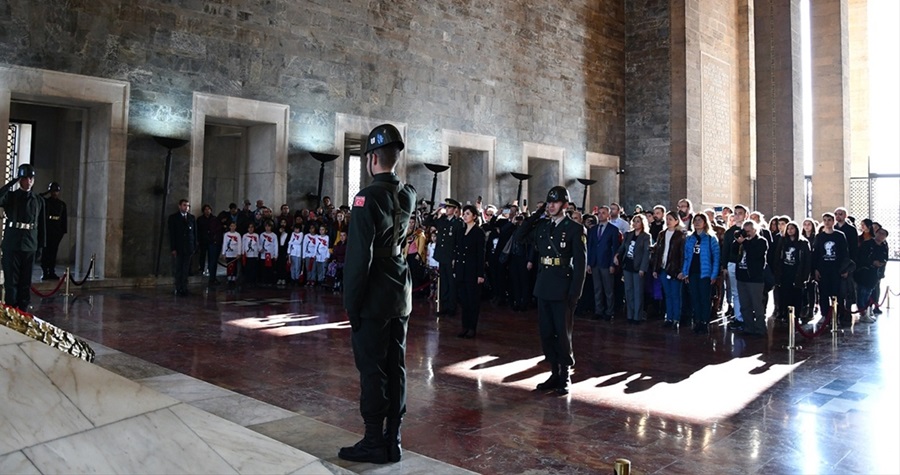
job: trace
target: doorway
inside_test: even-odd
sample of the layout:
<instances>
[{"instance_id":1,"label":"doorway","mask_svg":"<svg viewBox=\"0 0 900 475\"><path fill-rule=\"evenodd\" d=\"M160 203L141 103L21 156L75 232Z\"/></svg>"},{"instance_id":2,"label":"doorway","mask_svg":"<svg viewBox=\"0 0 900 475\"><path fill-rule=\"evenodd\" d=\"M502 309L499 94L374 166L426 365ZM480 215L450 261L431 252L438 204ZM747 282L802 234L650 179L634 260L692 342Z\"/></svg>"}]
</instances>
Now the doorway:
<instances>
[{"instance_id":1,"label":"doorway","mask_svg":"<svg viewBox=\"0 0 900 475\"><path fill-rule=\"evenodd\" d=\"M485 200L485 207L491 198L487 190L487 173L488 155L487 151L462 148L450 147L448 152L450 168L450 184L451 196L463 204L475 204L479 196Z\"/></svg>"}]
</instances>

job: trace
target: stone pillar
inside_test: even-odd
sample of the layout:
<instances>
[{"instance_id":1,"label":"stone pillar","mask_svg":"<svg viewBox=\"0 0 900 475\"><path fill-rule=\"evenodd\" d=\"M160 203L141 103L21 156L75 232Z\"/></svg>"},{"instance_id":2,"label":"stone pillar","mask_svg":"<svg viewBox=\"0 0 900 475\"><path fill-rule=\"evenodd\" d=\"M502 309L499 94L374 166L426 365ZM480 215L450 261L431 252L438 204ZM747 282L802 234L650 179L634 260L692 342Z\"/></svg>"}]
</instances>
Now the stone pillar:
<instances>
[{"instance_id":1,"label":"stone pillar","mask_svg":"<svg viewBox=\"0 0 900 475\"><path fill-rule=\"evenodd\" d=\"M739 0L737 8L738 22L738 81L739 93L737 138L738 142L738 154L736 163L734 164L735 174L733 194L735 202L749 206L755 199L755 191L753 187L756 177L757 140L756 75L754 0Z\"/></svg>"},{"instance_id":2,"label":"stone pillar","mask_svg":"<svg viewBox=\"0 0 900 475\"><path fill-rule=\"evenodd\" d=\"M850 92L851 154L851 177L868 177L870 149L869 120L870 99L869 92L868 31L868 0L849 0L849 16Z\"/></svg>"},{"instance_id":3,"label":"stone pillar","mask_svg":"<svg viewBox=\"0 0 900 475\"><path fill-rule=\"evenodd\" d=\"M805 203L803 163L802 122L802 84L800 0L759 0L754 4L756 76L756 131L757 135L756 190L756 200L755 207L768 216L786 214L796 218L804 215Z\"/></svg>"},{"instance_id":4,"label":"stone pillar","mask_svg":"<svg viewBox=\"0 0 900 475\"><path fill-rule=\"evenodd\" d=\"M810 2L810 18L812 69L813 154L814 166L812 181L813 213L817 216L826 211L831 211L836 207L849 205L850 141L849 37L848 33L849 17L848 0L817 0Z\"/></svg>"}]
</instances>

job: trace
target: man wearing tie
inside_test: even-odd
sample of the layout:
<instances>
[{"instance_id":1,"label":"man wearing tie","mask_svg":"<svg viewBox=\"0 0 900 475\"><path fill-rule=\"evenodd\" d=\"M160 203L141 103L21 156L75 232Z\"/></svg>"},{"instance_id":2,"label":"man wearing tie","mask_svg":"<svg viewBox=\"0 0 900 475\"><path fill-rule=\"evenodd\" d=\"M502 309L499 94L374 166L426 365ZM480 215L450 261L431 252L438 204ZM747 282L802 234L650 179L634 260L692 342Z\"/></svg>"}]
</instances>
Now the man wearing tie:
<instances>
[{"instance_id":1,"label":"man wearing tie","mask_svg":"<svg viewBox=\"0 0 900 475\"><path fill-rule=\"evenodd\" d=\"M601 206L598 213L598 225L593 227L588 234L587 253L588 272L592 276L594 288L595 311L594 319L601 319L612 320L615 308L614 289L615 267L613 263L613 257L622 239L622 234L619 229L609 221L610 211L609 206Z\"/></svg>"},{"instance_id":2,"label":"man wearing tie","mask_svg":"<svg viewBox=\"0 0 900 475\"><path fill-rule=\"evenodd\" d=\"M169 216L168 223L170 242L170 247L173 259L173 273L175 288L175 296L188 296L187 283L191 257L197 246L197 236L195 218L189 213L190 205L188 200L182 198L179 202L179 211Z\"/></svg>"}]
</instances>

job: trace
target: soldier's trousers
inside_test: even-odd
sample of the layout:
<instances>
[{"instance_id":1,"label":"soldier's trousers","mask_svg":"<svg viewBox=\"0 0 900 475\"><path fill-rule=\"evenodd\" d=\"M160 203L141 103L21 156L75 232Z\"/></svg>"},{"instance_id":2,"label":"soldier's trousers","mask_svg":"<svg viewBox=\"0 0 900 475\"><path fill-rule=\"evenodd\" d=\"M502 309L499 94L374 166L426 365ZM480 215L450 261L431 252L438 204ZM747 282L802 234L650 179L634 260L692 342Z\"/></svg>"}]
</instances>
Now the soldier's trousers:
<instances>
[{"instance_id":1,"label":"soldier's trousers","mask_svg":"<svg viewBox=\"0 0 900 475\"><path fill-rule=\"evenodd\" d=\"M549 363L570 366L574 366L574 357L572 347L572 336L574 321L574 302L568 302L564 300L552 300L538 299L539 327L542 350Z\"/></svg>"},{"instance_id":2,"label":"soldier's trousers","mask_svg":"<svg viewBox=\"0 0 900 475\"><path fill-rule=\"evenodd\" d=\"M4 274L5 303L10 306L26 311L30 302L31 295L30 291L35 252L3 250L2 255L2 266Z\"/></svg>"},{"instance_id":3,"label":"soldier's trousers","mask_svg":"<svg viewBox=\"0 0 900 475\"><path fill-rule=\"evenodd\" d=\"M440 281L439 296L439 310L452 313L456 312L456 304L458 293L452 267L450 262L441 262L439 268L439 277Z\"/></svg>"},{"instance_id":4,"label":"soldier's trousers","mask_svg":"<svg viewBox=\"0 0 900 475\"><path fill-rule=\"evenodd\" d=\"M41 267L45 274L51 274L55 273L58 250L61 240L63 236L51 236L48 232L46 247L43 248L41 255Z\"/></svg>"},{"instance_id":5,"label":"soldier's trousers","mask_svg":"<svg viewBox=\"0 0 900 475\"><path fill-rule=\"evenodd\" d=\"M360 374L360 411L364 421L368 423L377 423L387 418L400 418L406 413L406 376L405 363L408 316L388 319L361 319L359 330L352 332L352 344L356 366Z\"/></svg>"}]
</instances>

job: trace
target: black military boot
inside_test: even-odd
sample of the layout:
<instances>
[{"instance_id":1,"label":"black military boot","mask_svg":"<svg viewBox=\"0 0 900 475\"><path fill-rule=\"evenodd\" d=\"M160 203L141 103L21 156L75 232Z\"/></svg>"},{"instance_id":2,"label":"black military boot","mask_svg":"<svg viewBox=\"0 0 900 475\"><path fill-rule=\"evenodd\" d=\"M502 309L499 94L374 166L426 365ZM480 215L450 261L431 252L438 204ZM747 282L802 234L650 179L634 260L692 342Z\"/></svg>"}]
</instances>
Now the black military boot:
<instances>
[{"instance_id":1,"label":"black military boot","mask_svg":"<svg viewBox=\"0 0 900 475\"><path fill-rule=\"evenodd\" d=\"M378 423L367 423L365 425L365 434L362 440L350 447L344 447L340 449L338 455L340 459L356 462L363 462L379 464L383 464L388 462L388 455L383 426Z\"/></svg>"},{"instance_id":2,"label":"black military boot","mask_svg":"<svg viewBox=\"0 0 900 475\"><path fill-rule=\"evenodd\" d=\"M558 385L556 388L556 393L560 395L565 395L569 394L569 387L571 382L570 373L570 367L565 365L559 365L559 380Z\"/></svg>"},{"instance_id":3,"label":"black military boot","mask_svg":"<svg viewBox=\"0 0 900 475\"><path fill-rule=\"evenodd\" d=\"M387 421L386 427L384 435L387 447L387 455L388 461L394 463L400 461L402 455L400 427L402 421L400 418L394 419L389 418Z\"/></svg>"},{"instance_id":4,"label":"black military boot","mask_svg":"<svg viewBox=\"0 0 900 475\"><path fill-rule=\"evenodd\" d=\"M556 363L551 363L551 374L549 378L545 381L537 385L537 390L548 390L557 388L559 384L559 367Z\"/></svg>"}]
</instances>

